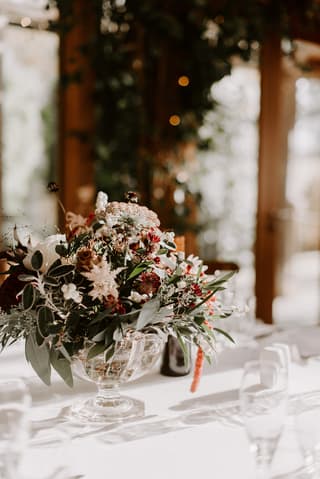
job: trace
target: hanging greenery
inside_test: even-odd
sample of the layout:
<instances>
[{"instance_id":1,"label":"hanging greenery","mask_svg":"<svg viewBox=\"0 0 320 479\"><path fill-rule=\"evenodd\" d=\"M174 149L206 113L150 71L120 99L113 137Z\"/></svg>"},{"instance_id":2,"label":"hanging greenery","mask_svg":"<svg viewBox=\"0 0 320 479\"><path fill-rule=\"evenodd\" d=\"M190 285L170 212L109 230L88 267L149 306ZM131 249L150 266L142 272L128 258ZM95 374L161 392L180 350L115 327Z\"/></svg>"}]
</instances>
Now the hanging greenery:
<instances>
[{"instance_id":1,"label":"hanging greenery","mask_svg":"<svg viewBox=\"0 0 320 479\"><path fill-rule=\"evenodd\" d=\"M319 24L320 12L319 2L312 0L301 2L297 0L250 0L244 1L174 0L92 0L92 7L95 11L97 27L92 43L84 46L84 53L91 56L95 75L96 129L95 149L96 153L96 177L97 187L109 192L113 198L121 198L127 189L138 189L142 194L144 202L150 205L153 201L155 166L159 175L171 172L175 167L169 162L178 147L177 157L181 156L181 146L193 141L202 147L207 146L199 143L198 130L207 112L215 107L210 91L212 84L231 72L232 59L236 56L246 61L258 53L261 44L266 34L279 32L282 36L291 39L300 28L310 30ZM78 0L58 0L61 17L60 27L71 28L73 6ZM180 218L186 218L190 212L180 210ZM186 180L183 184L185 194L189 194ZM163 192L163 202L167 198Z\"/></svg>"}]
</instances>

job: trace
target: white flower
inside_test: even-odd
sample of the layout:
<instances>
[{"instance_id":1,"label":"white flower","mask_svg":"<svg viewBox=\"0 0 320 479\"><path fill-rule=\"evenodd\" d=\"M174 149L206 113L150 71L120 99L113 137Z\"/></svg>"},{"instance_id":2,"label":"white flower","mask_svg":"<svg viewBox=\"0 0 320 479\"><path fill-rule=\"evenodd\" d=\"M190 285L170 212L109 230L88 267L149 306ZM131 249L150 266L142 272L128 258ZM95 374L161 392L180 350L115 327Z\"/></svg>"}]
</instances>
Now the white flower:
<instances>
[{"instance_id":1,"label":"white flower","mask_svg":"<svg viewBox=\"0 0 320 479\"><path fill-rule=\"evenodd\" d=\"M108 195L105 193L101 191L99 191L97 196L96 203L96 207L95 212L97 215L102 214L104 213L106 208L108 204Z\"/></svg>"},{"instance_id":2,"label":"white flower","mask_svg":"<svg viewBox=\"0 0 320 479\"><path fill-rule=\"evenodd\" d=\"M142 301L146 301L148 299L148 295L146 294L141 294L133 290L128 298L128 299L136 303L141 303Z\"/></svg>"},{"instance_id":3,"label":"white flower","mask_svg":"<svg viewBox=\"0 0 320 479\"><path fill-rule=\"evenodd\" d=\"M108 298L109 295L116 299L118 298L118 285L115 280L116 276L125 268L121 267L114 270L111 270L111 266L107 261L103 260L102 262L97 265L94 265L90 272L81 273L94 284L89 294L93 299L97 299L101 301Z\"/></svg>"},{"instance_id":4,"label":"white flower","mask_svg":"<svg viewBox=\"0 0 320 479\"><path fill-rule=\"evenodd\" d=\"M183 289L186 288L187 284L186 281L181 280L181 282L180 280L177 284L177 286L179 289Z\"/></svg>"},{"instance_id":5,"label":"white flower","mask_svg":"<svg viewBox=\"0 0 320 479\"><path fill-rule=\"evenodd\" d=\"M168 268L171 270L175 270L177 262L177 258L174 255L170 257L170 258L165 255L160 255L160 263L162 267Z\"/></svg>"},{"instance_id":6,"label":"white flower","mask_svg":"<svg viewBox=\"0 0 320 479\"><path fill-rule=\"evenodd\" d=\"M28 252L26 256L23 261L24 266L28 269L32 270L31 258L36 251L40 251L43 258L43 262L40 271L43 273L45 273L54 261L55 261L60 257L54 248L61 243L66 241L65 235L58 234L56 235L51 235L39 242L34 246L28 245Z\"/></svg>"},{"instance_id":7,"label":"white flower","mask_svg":"<svg viewBox=\"0 0 320 479\"><path fill-rule=\"evenodd\" d=\"M77 290L76 286L74 283L70 283L68 284L64 284L61 289L65 300L72 300L77 303L79 303L82 301L82 297L81 293Z\"/></svg>"},{"instance_id":8,"label":"white flower","mask_svg":"<svg viewBox=\"0 0 320 479\"><path fill-rule=\"evenodd\" d=\"M203 264L202 260L199 259L199 257L193 255L189 255L186 259L187 262L188 260L188 264L185 264L185 268L188 269L188 272L193 275L194 275L198 274L199 268ZM206 270L204 269L206 268L202 268L202 271Z\"/></svg>"}]
</instances>

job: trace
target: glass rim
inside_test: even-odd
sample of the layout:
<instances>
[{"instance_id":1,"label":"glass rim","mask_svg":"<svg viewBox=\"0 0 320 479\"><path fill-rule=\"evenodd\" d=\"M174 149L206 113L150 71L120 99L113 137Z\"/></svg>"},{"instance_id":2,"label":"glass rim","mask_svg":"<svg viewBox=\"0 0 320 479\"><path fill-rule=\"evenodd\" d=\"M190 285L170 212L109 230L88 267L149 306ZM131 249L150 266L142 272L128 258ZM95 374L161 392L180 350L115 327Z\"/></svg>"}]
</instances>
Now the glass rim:
<instances>
[{"instance_id":1,"label":"glass rim","mask_svg":"<svg viewBox=\"0 0 320 479\"><path fill-rule=\"evenodd\" d=\"M279 369L279 371L282 367L280 363L279 365L279 362L271 359L256 359L254 360L246 361L243 367L244 370L247 370L255 367L260 366L263 364L271 367L275 367L275 369Z\"/></svg>"}]
</instances>

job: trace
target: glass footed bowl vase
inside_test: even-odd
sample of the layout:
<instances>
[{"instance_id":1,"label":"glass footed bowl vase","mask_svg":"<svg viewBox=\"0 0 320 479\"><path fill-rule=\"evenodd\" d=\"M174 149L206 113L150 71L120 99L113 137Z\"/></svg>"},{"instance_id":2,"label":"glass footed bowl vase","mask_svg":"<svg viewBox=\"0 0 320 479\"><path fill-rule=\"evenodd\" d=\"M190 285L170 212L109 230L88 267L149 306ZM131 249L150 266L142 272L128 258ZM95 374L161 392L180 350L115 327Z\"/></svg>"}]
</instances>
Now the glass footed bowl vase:
<instances>
[{"instance_id":1,"label":"glass footed bowl vase","mask_svg":"<svg viewBox=\"0 0 320 479\"><path fill-rule=\"evenodd\" d=\"M127 332L125 337L115 343L114 353L110 358L106 358L104 352L88 360L88 352L92 343L88 344L88 348L84 349L73 362L72 369L77 377L95 383L98 391L95 397L81 403L74 404L71 411L72 417L87 422L114 422L144 415L144 405L142 401L120 394L120 385L138 378L148 372L154 367L161 355L164 344L163 338L155 333Z\"/></svg>"}]
</instances>

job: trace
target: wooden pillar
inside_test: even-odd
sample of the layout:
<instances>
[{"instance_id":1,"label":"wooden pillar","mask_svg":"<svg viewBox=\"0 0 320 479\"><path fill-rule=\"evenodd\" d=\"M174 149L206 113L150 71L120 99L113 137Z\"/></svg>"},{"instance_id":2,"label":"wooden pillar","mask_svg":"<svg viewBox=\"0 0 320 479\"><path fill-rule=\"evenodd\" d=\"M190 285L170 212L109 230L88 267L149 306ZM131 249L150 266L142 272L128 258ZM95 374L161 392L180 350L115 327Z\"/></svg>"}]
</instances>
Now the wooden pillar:
<instances>
[{"instance_id":1,"label":"wooden pillar","mask_svg":"<svg viewBox=\"0 0 320 479\"><path fill-rule=\"evenodd\" d=\"M70 27L61 33L60 52L60 74L61 80L59 105L60 133L60 149L59 168L60 198L66 209L86 215L90 212L95 194L94 179L93 146L94 114L93 94L94 80L90 50L96 31L96 21L94 9L90 3L85 0L77 0L73 2L72 11L67 18L61 18L61 24Z\"/></svg>"},{"instance_id":2,"label":"wooden pillar","mask_svg":"<svg viewBox=\"0 0 320 479\"><path fill-rule=\"evenodd\" d=\"M258 188L258 206L256 236L256 282L257 316L267 323L272 323L272 305L276 292L277 275L278 271L279 223L278 219L279 211L285 207L285 188L288 145L288 132L294 117L294 111L291 104L294 99L294 81L284 74L280 41L280 37L275 35L269 37L263 46L261 54L261 92L260 131Z\"/></svg>"}]
</instances>

